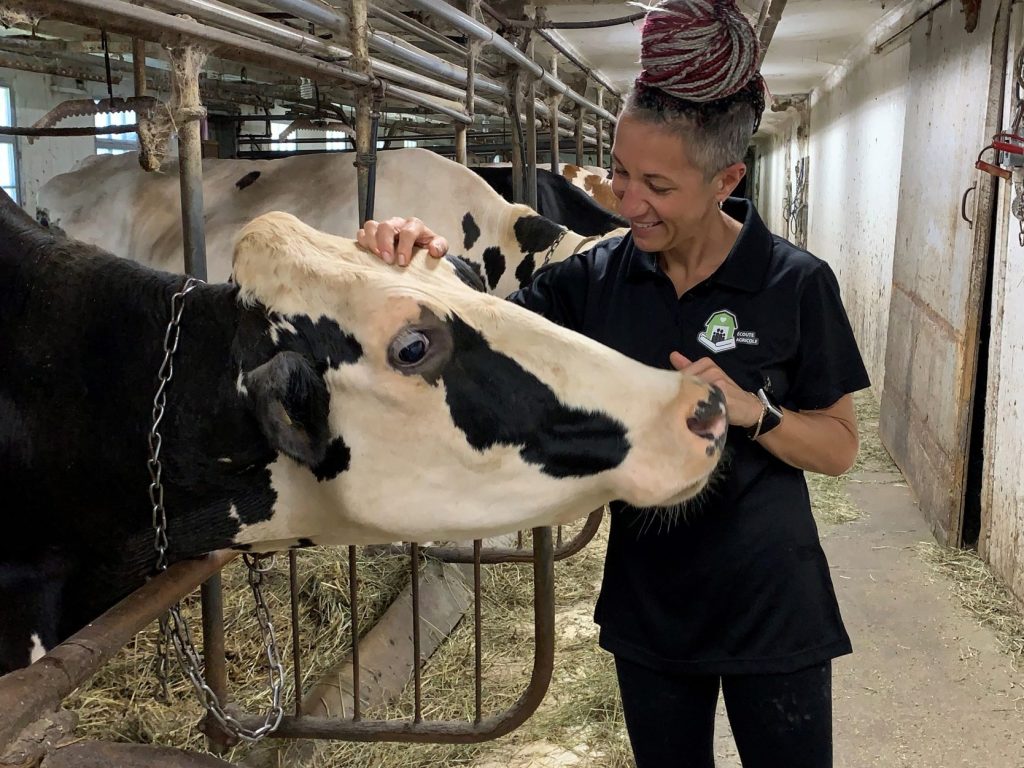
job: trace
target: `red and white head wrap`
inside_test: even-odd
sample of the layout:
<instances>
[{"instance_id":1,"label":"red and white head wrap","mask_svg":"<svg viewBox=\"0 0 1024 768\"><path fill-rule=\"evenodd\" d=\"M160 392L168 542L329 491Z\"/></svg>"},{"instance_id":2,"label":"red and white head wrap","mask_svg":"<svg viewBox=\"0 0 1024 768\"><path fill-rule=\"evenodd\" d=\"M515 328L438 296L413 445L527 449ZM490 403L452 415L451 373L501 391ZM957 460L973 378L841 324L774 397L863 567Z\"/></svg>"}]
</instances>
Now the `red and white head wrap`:
<instances>
[{"instance_id":1,"label":"red and white head wrap","mask_svg":"<svg viewBox=\"0 0 1024 768\"><path fill-rule=\"evenodd\" d=\"M735 5L735 0L665 0L650 8L642 28L641 63L643 70L637 80L639 85L660 90L675 97L693 102L708 102L732 96L749 84L758 74L759 47L756 34L746 18Z\"/></svg>"}]
</instances>

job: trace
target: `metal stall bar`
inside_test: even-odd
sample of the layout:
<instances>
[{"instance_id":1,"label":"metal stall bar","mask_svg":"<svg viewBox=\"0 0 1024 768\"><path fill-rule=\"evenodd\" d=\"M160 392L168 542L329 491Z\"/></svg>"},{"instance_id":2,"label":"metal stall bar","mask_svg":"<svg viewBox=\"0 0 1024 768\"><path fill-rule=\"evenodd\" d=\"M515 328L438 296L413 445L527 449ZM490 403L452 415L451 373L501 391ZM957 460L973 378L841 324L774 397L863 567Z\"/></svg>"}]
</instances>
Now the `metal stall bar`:
<instances>
[{"instance_id":1,"label":"metal stall bar","mask_svg":"<svg viewBox=\"0 0 1024 768\"><path fill-rule=\"evenodd\" d=\"M551 528L533 529L534 617L535 656L530 681L516 703L503 713L483 718L476 722L425 720L418 722L413 719L376 721L305 716L301 717L285 716L274 735L279 738L300 738L341 739L353 741L368 741L476 743L500 737L514 730L533 714L545 695L552 675L554 655L554 564ZM247 726L261 723L261 719L248 715L238 718ZM474 598L479 602L480 594L477 590Z\"/></svg>"},{"instance_id":2,"label":"metal stall bar","mask_svg":"<svg viewBox=\"0 0 1024 768\"><path fill-rule=\"evenodd\" d=\"M105 25L109 31L139 37L158 37L163 34L177 34L211 43L218 54L235 60L274 65L295 73L318 79L364 85L368 84L367 79L343 67L237 34L118 0L5 0L7 7L43 11L54 19L88 26ZM389 96L424 107L460 122L469 121L465 113L429 98L422 93L443 94L444 98L460 98L461 91L410 73L404 73L405 80L414 81L423 93L397 86L388 87ZM485 101L487 108L495 114L500 114L500 107Z\"/></svg>"},{"instance_id":3,"label":"metal stall bar","mask_svg":"<svg viewBox=\"0 0 1024 768\"><path fill-rule=\"evenodd\" d=\"M566 559L578 553L593 539L600 527L604 508L593 511L588 517L584 525L570 540L561 543L554 549L553 556L555 561ZM524 548L521 530L517 535L516 547L489 547L483 550L481 562L488 565L503 563L517 563L528 562L533 559L533 554ZM450 563L473 563L475 554L472 547L451 545L453 546L430 546L421 548L421 553L426 557ZM393 545L367 547L371 553L408 554L408 547Z\"/></svg>"},{"instance_id":4,"label":"metal stall bar","mask_svg":"<svg viewBox=\"0 0 1024 768\"><path fill-rule=\"evenodd\" d=\"M203 22L269 42L295 52L320 57L328 61L348 60L354 54L348 49L273 22L256 15L215 0L146 0L146 5L161 8L173 13L186 13ZM377 75L392 82L399 83L448 99L460 99L463 93L458 89L435 81L388 62L371 59L371 66ZM414 63L439 79L463 85L466 80L446 62L435 57L428 60L410 51L404 51L407 63ZM499 115L500 106L480 97L477 105L481 111ZM500 87L495 93L502 94Z\"/></svg>"},{"instance_id":5,"label":"metal stall bar","mask_svg":"<svg viewBox=\"0 0 1024 768\"><path fill-rule=\"evenodd\" d=\"M465 86L467 78L466 70L403 41L399 42L367 28L364 37L370 48L392 56L411 66L419 68L456 85ZM283 11L295 14L298 18L318 24L338 33L350 34L351 19L331 8L308 0L263 0L269 5ZM479 92L496 96L505 93L501 82L480 76L477 81Z\"/></svg>"},{"instance_id":6,"label":"metal stall bar","mask_svg":"<svg viewBox=\"0 0 1024 768\"><path fill-rule=\"evenodd\" d=\"M0 720L0 751L14 740L21 730L43 714L60 706L61 701L89 679L94 674L140 631L157 619L171 605L192 591L236 557L238 553L231 551L218 551L197 559L176 563L125 598L30 666L0 677L0 710L4 715Z\"/></svg>"},{"instance_id":7,"label":"metal stall bar","mask_svg":"<svg viewBox=\"0 0 1024 768\"><path fill-rule=\"evenodd\" d=\"M408 5L437 16L461 31L485 43L493 46L503 55L524 69L535 78L541 80L543 84L573 101L584 106L596 115L614 124L616 120L615 116L562 83L520 50L482 23L468 16L442 0L404 0ZM274 2L293 2L296 0L274 0Z\"/></svg>"},{"instance_id":8,"label":"metal stall bar","mask_svg":"<svg viewBox=\"0 0 1024 768\"><path fill-rule=\"evenodd\" d=\"M356 148L357 187L359 219L356 226L360 228L367 219L367 208L372 207L368 198L370 165L375 162L375 147L371 133L371 118L372 98L371 85L358 90L356 96L355 134L354 141ZM356 71L367 77L370 84L374 84L374 74L370 60L367 41L368 33L367 9L365 0L349 0L351 12L351 22L348 26L349 40L353 55L352 63Z\"/></svg>"}]
</instances>

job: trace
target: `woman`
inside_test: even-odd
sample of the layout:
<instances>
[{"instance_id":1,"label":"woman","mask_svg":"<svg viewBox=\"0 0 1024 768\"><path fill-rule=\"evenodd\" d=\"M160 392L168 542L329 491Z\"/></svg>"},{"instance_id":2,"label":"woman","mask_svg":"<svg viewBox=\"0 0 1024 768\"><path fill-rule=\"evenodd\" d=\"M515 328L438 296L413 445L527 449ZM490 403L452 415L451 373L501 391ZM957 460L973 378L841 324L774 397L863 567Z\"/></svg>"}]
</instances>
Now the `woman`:
<instances>
[{"instance_id":1,"label":"woman","mask_svg":"<svg viewBox=\"0 0 1024 768\"><path fill-rule=\"evenodd\" d=\"M674 766L713 767L713 719L720 689L745 768L826 768L832 765L831 712L831 659L851 651L811 512L803 469L837 476L851 467L859 447L852 393L870 384L828 265L769 232L749 201L728 198L746 173L742 159L764 107L755 33L730 0L669 0L651 10L643 27L643 70L617 124L613 150L613 187L631 232L544 270L510 299L645 363L692 373L723 389L730 419L727 465L718 483L684 520L673 523L621 504L613 506L604 578L595 613L602 648L614 653L628 732L639 768ZM382 223L367 221L358 240L390 262L407 263L414 243L438 258L448 245L418 220L393 219Z\"/></svg>"}]
</instances>

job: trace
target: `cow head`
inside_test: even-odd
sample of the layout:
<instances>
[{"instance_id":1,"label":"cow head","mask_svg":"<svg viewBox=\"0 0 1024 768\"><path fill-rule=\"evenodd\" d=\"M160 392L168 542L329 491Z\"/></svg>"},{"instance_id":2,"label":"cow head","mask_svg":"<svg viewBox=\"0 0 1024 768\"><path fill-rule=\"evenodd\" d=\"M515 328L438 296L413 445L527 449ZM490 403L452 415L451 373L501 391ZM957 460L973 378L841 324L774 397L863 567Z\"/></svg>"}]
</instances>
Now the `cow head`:
<instances>
[{"instance_id":1,"label":"cow head","mask_svg":"<svg viewBox=\"0 0 1024 768\"><path fill-rule=\"evenodd\" d=\"M236 338L237 386L278 457L269 470L277 501L270 519L243 527L236 540L266 549L301 538L320 543L367 543L396 540L467 539L573 519L616 497L644 507L675 504L701 491L718 461L726 423L719 393L697 380L674 372L649 368L518 307L467 287L451 263L418 256L407 270L388 266L347 240L315 231L288 214L270 213L255 220L241 231L234 254L234 275L242 299L263 322L242 324Z\"/></svg>"}]
</instances>

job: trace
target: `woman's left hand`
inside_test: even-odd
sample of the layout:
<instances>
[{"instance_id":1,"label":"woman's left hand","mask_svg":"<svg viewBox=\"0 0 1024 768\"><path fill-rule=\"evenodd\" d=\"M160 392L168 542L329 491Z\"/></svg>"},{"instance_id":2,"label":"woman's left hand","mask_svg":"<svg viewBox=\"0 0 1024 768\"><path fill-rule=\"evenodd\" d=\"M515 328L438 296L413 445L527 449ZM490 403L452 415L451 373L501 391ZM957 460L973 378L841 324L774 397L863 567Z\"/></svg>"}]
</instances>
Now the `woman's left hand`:
<instances>
[{"instance_id":1,"label":"woman's left hand","mask_svg":"<svg viewBox=\"0 0 1024 768\"><path fill-rule=\"evenodd\" d=\"M717 386L725 397L729 423L736 426L753 427L761 416L763 406L755 394L742 389L708 356L693 362L678 352L671 352L670 361L674 368L686 374L694 376L709 384Z\"/></svg>"}]
</instances>

